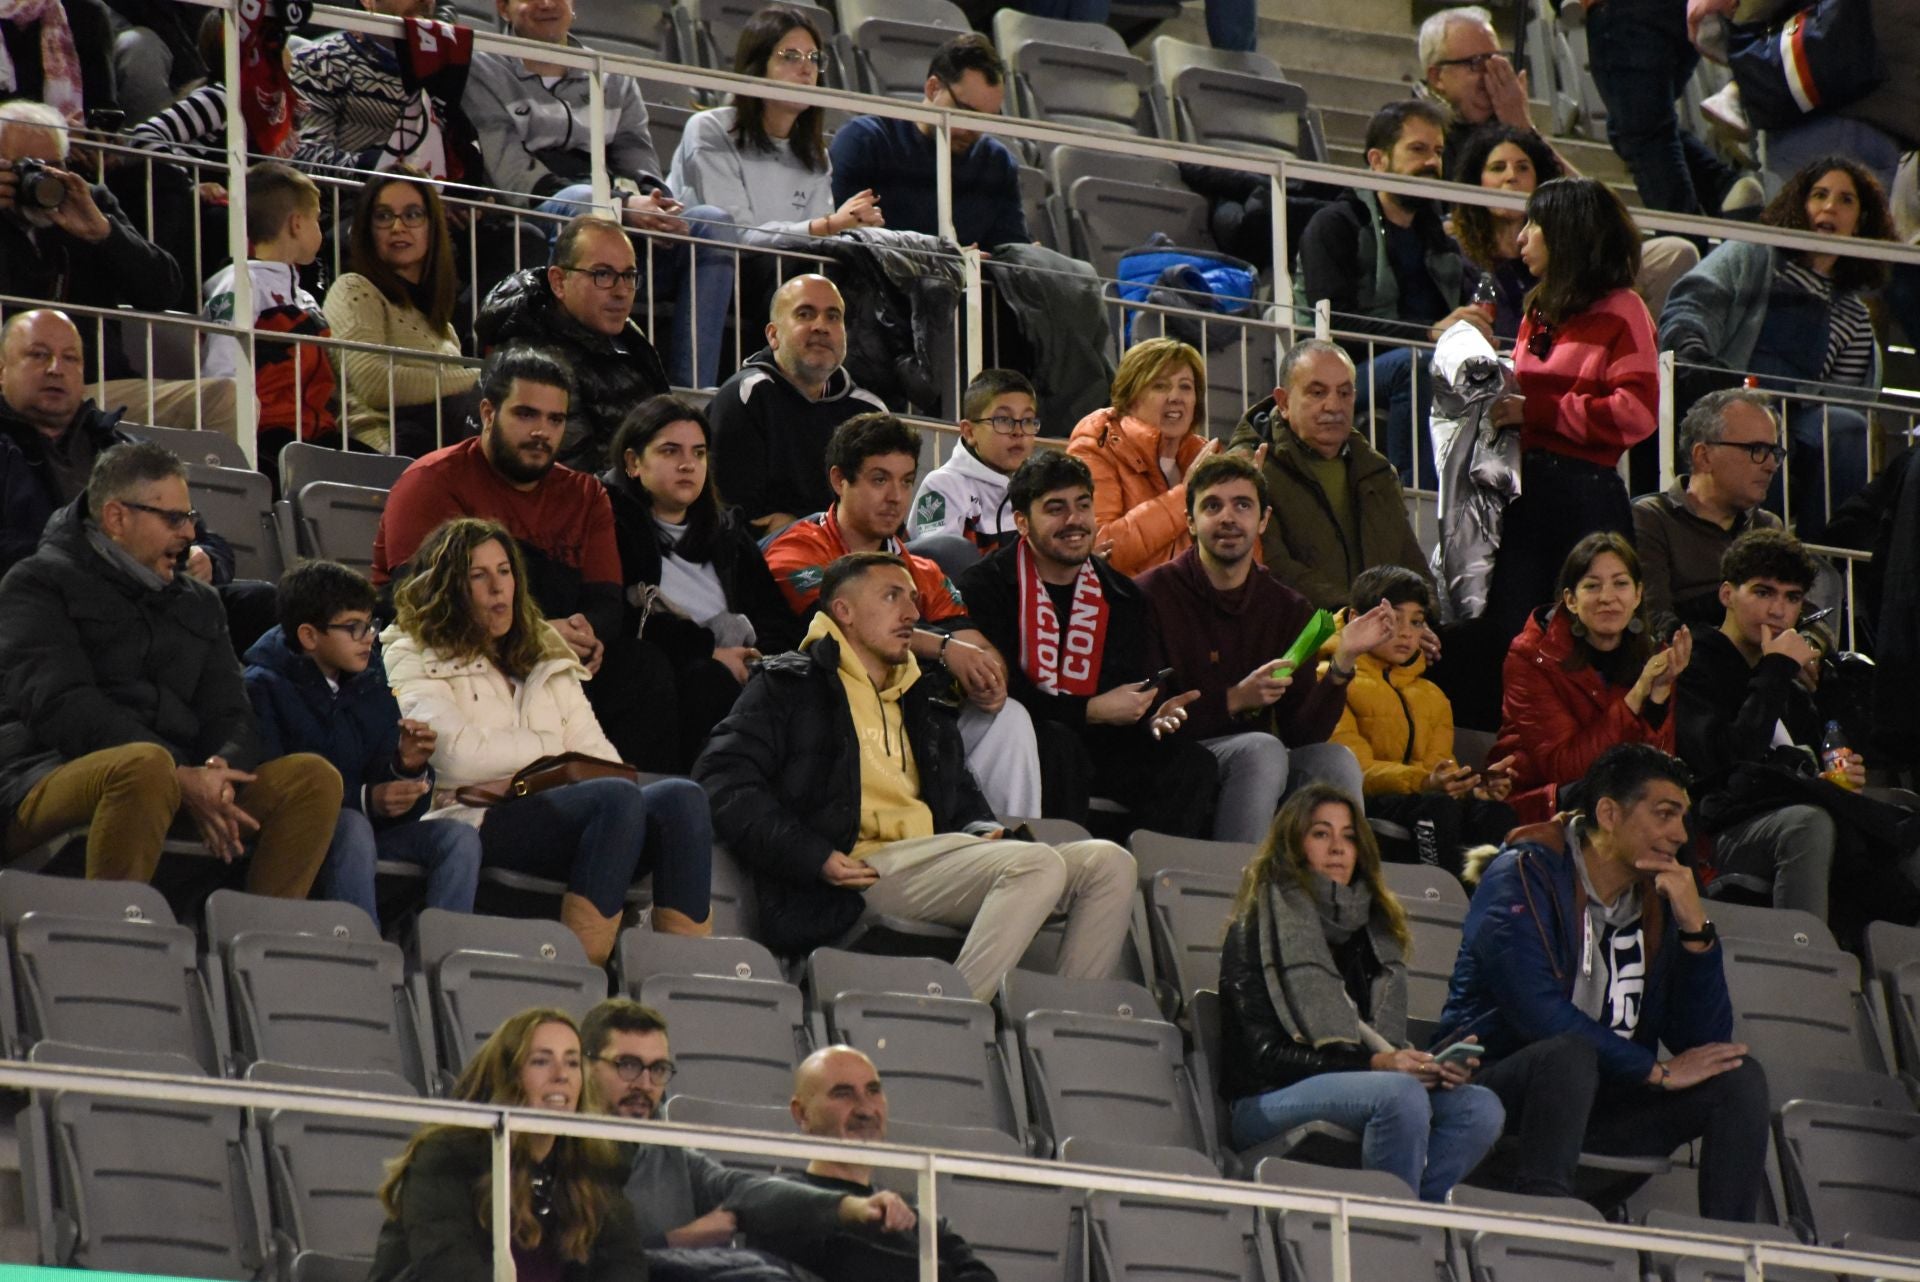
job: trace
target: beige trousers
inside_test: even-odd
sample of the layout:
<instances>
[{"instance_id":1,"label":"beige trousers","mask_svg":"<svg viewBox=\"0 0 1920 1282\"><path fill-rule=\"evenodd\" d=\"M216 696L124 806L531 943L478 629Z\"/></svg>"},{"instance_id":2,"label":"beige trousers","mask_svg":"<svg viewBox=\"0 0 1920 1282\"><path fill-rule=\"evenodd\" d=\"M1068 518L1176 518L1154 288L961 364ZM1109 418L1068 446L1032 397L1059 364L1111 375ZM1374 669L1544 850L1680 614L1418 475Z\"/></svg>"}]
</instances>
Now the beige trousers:
<instances>
[{"instance_id":1,"label":"beige trousers","mask_svg":"<svg viewBox=\"0 0 1920 1282\"><path fill-rule=\"evenodd\" d=\"M1111 841L1091 840L1054 846L1013 840L986 840L957 832L891 843L866 854L865 861L881 878L864 892L868 913L970 928L956 963L977 1000L991 1000L1005 974L1014 967L1050 914L1064 910L1069 920L1058 960L1058 972L1070 977L1105 978L1113 974L1128 930L1137 872L1133 856Z\"/></svg>"},{"instance_id":2,"label":"beige trousers","mask_svg":"<svg viewBox=\"0 0 1920 1282\"><path fill-rule=\"evenodd\" d=\"M109 410L125 407L125 418L128 423L175 428L217 430L232 438L236 431L235 405L236 383L230 378L208 378L200 380L155 380L151 384L144 378L111 380L88 387L88 393L101 408Z\"/></svg>"}]
</instances>

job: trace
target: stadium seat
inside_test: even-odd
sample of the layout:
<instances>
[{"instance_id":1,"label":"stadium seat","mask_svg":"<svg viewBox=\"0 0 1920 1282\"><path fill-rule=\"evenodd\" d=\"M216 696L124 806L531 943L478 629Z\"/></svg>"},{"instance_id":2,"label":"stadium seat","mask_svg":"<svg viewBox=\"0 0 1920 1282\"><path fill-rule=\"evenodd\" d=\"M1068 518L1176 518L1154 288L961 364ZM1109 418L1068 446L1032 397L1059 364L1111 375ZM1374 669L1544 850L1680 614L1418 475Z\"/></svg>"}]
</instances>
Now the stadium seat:
<instances>
[{"instance_id":1,"label":"stadium seat","mask_svg":"<svg viewBox=\"0 0 1920 1282\"><path fill-rule=\"evenodd\" d=\"M1732 1224L1669 1211L1653 1211L1644 1219L1647 1228L1729 1237L1796 1246L1800 1242L1789 1229L1769 1224ZM1746 1274L1742 1263L1688 1258L1653 1250L1648 1254L1662 1282L1745 1282ZM1831 1275L1769 1265L1765 1270L1766 1282L1834 1282Z\"/></svg>"},{"instance_id":2,"label":"stadium seat","mask_svg":"<svg viewBox=\"0 0 1920 1282\"><path fill-rule=\"evenodd\" d=\"M1733 902L1715 902L1708 911L1721 937L1831 951L1839 947L1826 923L1813 914L1805 911Z\"/></svg>"},{"instance_id":3,"label":"stadium seat","mask_svg":"<svg viewBox=\"0 0 1920 1282\"><path fill-rule=\"evenodd\" d=\"M933 561L950 578L956 578L969 567L981 559L980 549L964 536L949 534L932 534L914 540L909 549L913 554Z\"/></svg>"},{"instance_id":4,"label":"stadium seat","mask_svg":"<svg viewBox=\"0 0 1920 1282\"><path fill-rule=\"evenodd\" d=\"M322 481L389 491L414 460L406 456L337 449L296 441L284 446L278 458L282 493L293 495L310 483Z\"/></svg>"},{"instance_id":5,"label":"stadium seat","mask_svg":"<svg viewBox=\"0 0 1920 1282\"><path fill-rule=\"evenodd\" d=\"M922 1123L996 1129L1027 1143L1025 1118L1018 1104L1018 1076L1009 1047L1000 1040L992 1007L971 997L965 979L950 964L929 958L877 957L821 947L807 961L807 984L827 1042L843 1042L867 1053L879 1070L895 1114Z\"/></svg>"},{"instance_id":6,"label":"stadium seat","mask_svg":"<svg viewBox=\"0 0 1920 1282\"><path fill-rule=\"evenodd\" d=\"M1198 991L1218 987L1220 953L1240 880L1236 877L1177 868L1158 871L1147 887L1148 925L1156 970L1177 996L1180 1011L1186 1011Z\"/></svg>"},{"instance_id":7,"label":"stadium seat","mask_svg":"<svg viewBox=\"0 0 1920 1282\"><path fill-rule=\"evenodd\" d=\"M758 925L758 898L752 875L746 871L723 843L716 841L711 850L710 909L712 930L717 935L751 937Z\"/></svg>"},{"instance_id":8,"label":"stadium seat","mask_svg":"<svg viewBox=\"0 0 1920 1282\"><path fill-rule=\"evenodd\" d=\"M400 1155L418 1127L406 1122L282 1109L255 1115L265 1156L277 1254L287 1260L312 1251L324 1257L359 1257L363 1278L386 1214L377 1196L387 1162ZM314 1069L260 1063L248 1070L247 1079L262 1084L299 1086L388 1095L406 1093L410 1083L387 1072Z\"/></svg>"},{"instance_id":9,"label":"stadium seat","mask_svg":"<svg viewBox=\"0 0 1920 1282\"><path fill-rule=\"evenodd\" d=\"M1241 1176L1253 1171L1270 1159L1288 1158L1316 1169L1357 1167L1360 1159L1360 1134L1329 1121L1311 1121L1298 1126L1242 1151L1234 1147L1228 1102L1222 1091L1222 1070L1229 1052L1224 1042L1220 994L1210 989L1197 993L1189 1009L1194 1045L1194 1063L1205 1103L1210 1109L1222 1151L1234 1154L1230 1164Z\"/></svg>"},{"instance_id":10,"label":"stadium seat","mask_svg":"<svg viewBox=\"0 0 1920 1282\"><path fill-rule=\"evenodd\" d=\"M183 1056L208 1075L222 1074L228 1043L199 967L194 933L178 924L160 892L145 883L52 877L8 869L0 872L0 928L5 930L10 976L3 1013L7 1042L16 1058L44 1042Z\"/></svg>"},{"instance_id":11,"label":"stadium seat","mask_svg":"<svg viewBox=\"0 0 1920 1282\"><path fill-rule=\"evenodd\" d=\"M1883 1012L1889 1036L1900 1070L1920 1076L1920 928L1877 920L1866 927L1864 942L1866 983L1875 1008Z\"/></svg>"},{"instance_id":12,"label":"stadium seat","mask_svg":"<svg viewBox=\"0 0 1920 1282\"><path fill-rule=\"evenodd\" d=\"M1149 882L1162 869L1182 869L1210 874L1231 879L1237 886L1246 866L1259 850L1253 843L1226 842L1174 836L1140 828L1131 834L1127 844L1135 856L1143 883Z\"/></svg>"},{"instance_id":13,"label":"stadium seat","mask_svg":"<svg viewBox=\"0 0 1920 1282\"><path fill-rule=\"evenodd\" d=\"M674 61L673 7L669 0L574 0L575 19L570 33L590 49L607 53L626 54L653 60ZM663 166L670 160L672 152L660 152L660 160ZM731 70L732 59L730 50L725 66ZM650 113L652 100L648 97Z\"/></svg>"},{"instance_id":14,"label":"stadium seat","mask_svg":"<svg viewBox=\"0 0 1920 1282\"><path fill-rule=\"evenodd\" d=\"M255 1279L267 1265L267 1198L259 1151L237 1108L158 1100L98 1096L67 1090L33 1093L20 1134L23 1191L28 1221L38 1232L41 1262L52 1266L216 1279ZM49 1043L34 1048L32 1062L107 1071L200 1075L200 1065L179 1054L120 1051Z\"/></svg>"},{"instance_id":15,"label":"stadium seat","mask_svg":"<svg viewBox=\"0 0 1920 1282\"><path fill-rule=\"evenodd\" d=\"M245 471L251 467L239 442L230 434L214 429L187 429L123 422L120 426L129 436L164 446L173 452L186 464L229 468Z\"/></svg>"},{"instance_id":16,"label":"stadium seat","mask_svg":"<svg viewBox=\"0 0 1920 1282\"><path fill-rule=\"evenodd\" d=\"M1270 1240L1261 1230L1259 1216L1249 1208L1155 1198L1133 1194L1094 1192L1087 1195L1088 1228L1094 1276L1108 1282L1172 1282L1176 1279L1205 1279L1211 1282L1278 1282L1279 1275ZM1142 1166L1125 1148L1082 1138L1069 1141L1062 1159L1080 1164ZM1169 1149L1159 1151L1158 1173L1207 1177L1216 1175L1202 1155Z\"/></svg>"},{"instance_id":17,"label":"stadium seat","mask_svg":"<svg viewBox=\"0 0 1920 1282\"><path fill-rule=\"evenodd\" d=\"M1472 1282L1640 1282L1639 1254L1631 1249L1577 1244L1553 1239L1515 1237L1488 1230L1468 1234L1466 1245ZM1604 1223L1602 1215L1586 1202L1567 1197L1540 1197L1494 1191L1461 1185L1449 1195L1452 1205L1484 1210Z\"/></svg>"},{"instance_id":18,"label":"stadium seat","mask_svg":"<svg viewBox=\"0 0 1920 1282\"><path fill-rule=\"evenodd\" d=\"M789 1108L707 1099L696 1095L676 1094L666 1099L661 1112L661 1120L688 1125L715 1126L797 1138L797 1130ZM778 1158L764 1154L713 1151L710 1155L727 1166L766 1175L803 1170L807 1163L803 1158Z\"/></svg>"},{"instance_id":19,"label":"stadium seat","mask_svg":"<svg viewBox=\"0 0 1920 1282\"><path fill-rule=\"evenodd\" d=\"M632 928L622 932L616 952L617 979L630 988L655 975L701 975L726 978L784 981L785 977L776 958L763 946L747 938L717 935L704 937L661 934L650 930Z\"/></svg>"},{"instance_id":20,"label":"stadium seat","mask_svg":"<svg viewBox=\"0 0 1920 1282\"><path fill-rule=\"evenodd\" d=\"M1780 1108L1777 1123L1778 1146L1789 1213L1808 1240L1834 1246L1854 1232L1911 1238L1920 1224L1920 1118L1910 1112L1863 1108L1797 1099Z\"/></svg>"},{"instance_id":21,"label":"stadium seat","mask_svg":"<svg viewBox=\"0 0 1920 1282\"><path fill-rule=\"evenodd\" d=\"M1152 40L1151 55L1157 86L1156 104L1160 109L1159 130L1163 137L1237 152L1309 160L1324 160L1325 150L1316 113L1310 108L1306 91L1287 80L1277 65L1261 54L1218 50L1163 35Z\"/></svg>"},{"instance_id":22,"label":"stadium seat","mask_svg":"<svg viewBox=\"0 0 1920 1282\"><path fill-rule=\"evenodd\" d=\"M208 530L223 537L233 548L236 578L276 582L285 564L273 508L271 480L257 471L189 462L186 468L190 497L196 509L203 515Z\"/></svg>"},{"instance_id":23,"label":"stadium seat","mask_svg":"<svg viewBox=\"0 0 1920 1282\"><path fill-rule=\"evenodd\" d=\"M1124 134L1152 135L1150 67L1132 55L1118 34L1102 24L1035 17L1004 6L993 15L993 41L1011 72L1010 112L1025 118Z\"/></svg>"},{"instance_id":24,"label":"stadium seat","mask_svg":"<svg viewBox=\"0 0 1920 1282\"><path fill-rule=\"evenodd\" d=\"M732 71L740 33L748 21L764 6L756 0L674 0L673 15L679 61L708 68ZM830 52L837 25L832 11L800 0L790 5L813 21ZM843 84L831 60L821 82L838 86Z\"/></svg>"},{"instance_id":25,"label":"stadium seat","mask_svg":"<svg viewBox=\"0 0 1920 1282\"><path fill-rule=\"evenodd\" d=\"M1764 1065L1775 1106L1797 1098L1910 1107L1898 1082L1888 1074L1883 1050L1866 1010L1858 959L1838 950L1733 938L1723 940L1725 978L1734 1013L1734 1038L1751 1046L1753 1055Z\"/></svg>"},{"instance_id":26,"label":"stadium seat","mask_svg":"<svg viewBox=\"0 0 1920 1282\"><path fill-rule=\"evenodd\" d=\"M292 522L301 557L336 561L366 576L372 572L373 547L389 494L388 490L316 480L298 489L290 502Z\"/></svg>"},{"instance_id":27,"label":"stadium seat","mask_svg":"<svg viewBox=\"0 0 1920 1282\"><path fill-rule=\"evenodd\" d=\"M403 952L382 939L372 920L357 906L339 902L277 899L222 889L209 896L203 913L209 946L204 962L210 992L224 994L231 1017L235 1069L263 1062L319 1069L383 1073L405 1085L402 1093L425 1094L431 1090L432 1046L422 1047L407 1003Z\"/></svg>"},{"instance_id":28,"label":"stadium seat","mask_svg":"<svg viewBox=\"0 0 1920 1282\"><path fill-rule=\"evenodd\" d=\"M1436 1227L1353 1219L1349 1221L1349 1259L1352 1278L1416 1278L1424 1282L1445 1268L1447 1253L1446 1232ZM1264 1184L1321 1192L1349 1193L1372 1198L1411 1200L1414 1194L1398 1177L1383 1171L1340 1169L1269 1157L1258 1164L1254 1179ZM1302 1211L1273 1212L1283 1277L1289 1282L1332 1282L1332 1223L1328 1214Z\"/></svg>"},{"instance_id":29,"label":"stadium seat","mask_svg":"<svg viewBox=\"0 0 1920 1282\"><path fill-rule=\"evenodd\" d=\"M409 976L409 995L423 1045L437 1043L444 1079L456 1078L470 1057L507 1018L530 1007L556 1007L579 1018L608 994L606 971L589 964L577 936L556 921L498 918L431 908L422 911L416 923L415 958L419 969Z\"/></svg>"},{"instance_id":30,"label":"stadium seat","mask_svg":"<svg viewBox=\"0 0 1920 1282\"><path fill-rule=\"evenodd\" d=\"M1115 279L1121 258L1157 232L1164 232L1173 246L1212 249L1207 200L1186 188L1139 181L1138 170L1160 162L1141 161L1126 168L1127 178L1093 175L1080 177L1064 189L1056 179L1055 196L1063 198L1075 256L1087 260L1102 279ZM1148 326L1147 336L1158 334L1158 326Z\"/></svg>"},{"instance_id":31,"label":"stadium seat","mask_svg":"<svg viewBox=\"0 0 1920 1282\"><path fill-rule=\"evenodd\" d=\"M656 102L651 95L645 99L648 109L650 134L662 163L667 164L677 152L688 123L696 112L695 107L677 102Z\"/></svg>"},{"instance_id":32,"label":"stadium seat","mask_svg":"<svg viewBox=\"0 0 1920 1282\"><path fill-rule=\"evenodd\" d=\"M1383 863L1380 871L1387 887L1406 906L1411 907L1417 903L1444 903L1464 910L1469 904L1469 895L1459 879L1444 869L1421 864Z\"/></svg>"},{"instance_id":33,"label":"stadium seat","mask_svg":"<svg viewBox=\"0 0 1920 1282\"><path fill-rule=\"evenodd\" d=\"M762 947L747 940L675 939L679 945L716 944L707 950L671 946L654 950L656 962L674 969L649 969L645 947L670 937L639 940L646 932L629 931L622 943L622 965L627 994L658 1011L667 1020L677 1066L675 1088L713 1100L771 1106L782 1105L791 1097L793 1067L811 1048L801 991L778 977L779 969ZM715 961L703 963L692 960L694 951L706 951ZM630 964L648 968L643 975L626 969Z\"/></svg>"},{"instance_id":34,"label":"stadium seat","mask_svg":"<svg viewBox=\"0 0 1920 1282\"><path fill-rule=\"evenodd\" d=\"M1429 898L1422 896L1402 895L1411 937L1407 960L1408 1039L1416 1046L1425 1046L1440 1030L1440 1021L1453 969L1462 942L1466 905L1449 897Z\"/></svg>"},{"instance_id":35,"label":"stadium seat","mask_svg":"<svg viewBox=\"0 0 1920 1282\"><path fill-rule=\"evenodd\" d=\"M937 1181L938 1211L1000 1282L1085 1282L1085 1250L1076 1215L1079 1198L1072 1189L944 1174ZM945 1149L1004 1157L1024 1156L1018 1140L1002 1131L934 1126L890 1118L888 1141L920 1148ZM875 1183L909 1195L915 1192L913 1172L875 1170Z\"/></svg>"},{"instance_id":36,"label":"stadium seat","mask_svg":"<svg viewBox=\"0 0 1920 1282\"><path fill-rule=\"evenodd\" d=\"M843 28L834 42L845 86L862 92L912 102L922 101L931 57L947 41L972 29L962 9L946 0L838 0L838 15Z\"/></svg>"}]
</instances>

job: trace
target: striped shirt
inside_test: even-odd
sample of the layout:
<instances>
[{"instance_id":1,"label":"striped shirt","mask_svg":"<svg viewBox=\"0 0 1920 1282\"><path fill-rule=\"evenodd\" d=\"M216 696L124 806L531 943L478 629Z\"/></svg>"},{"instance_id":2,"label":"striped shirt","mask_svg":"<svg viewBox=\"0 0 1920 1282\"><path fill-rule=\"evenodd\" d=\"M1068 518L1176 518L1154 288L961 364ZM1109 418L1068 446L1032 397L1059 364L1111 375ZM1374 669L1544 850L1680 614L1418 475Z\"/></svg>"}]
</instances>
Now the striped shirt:
<instances>
[{"instance_id":1,"label":"striped shirt","mask_svg":"<svg viewBox=\"0 0 1920 1282\"><path fill-rule=\"evenodd\" d=\"M1784 284L1810 294L1828 306L1829 326L1827 351L1820 376L1822 382L1864 386L1870 382L1876 342L1868 309L1856 292L1835 291L1831 280L1798 261L1787 259L1779 265L1775 288Z\"/></svg>"}]
</instances>

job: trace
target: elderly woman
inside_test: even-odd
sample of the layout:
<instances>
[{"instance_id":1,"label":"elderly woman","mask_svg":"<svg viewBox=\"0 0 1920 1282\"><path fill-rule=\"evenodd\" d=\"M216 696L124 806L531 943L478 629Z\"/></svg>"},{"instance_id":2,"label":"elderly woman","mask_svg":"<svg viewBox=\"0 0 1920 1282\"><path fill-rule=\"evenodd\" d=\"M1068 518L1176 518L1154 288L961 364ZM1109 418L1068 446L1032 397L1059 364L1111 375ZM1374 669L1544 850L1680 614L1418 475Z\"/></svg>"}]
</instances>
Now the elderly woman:
<instances>
[{"instance_id":1,"label":"elderly woman","mask_svg":"<svg viewBox=\"0 0 1920 1282\"><path fill-rule=\"evenodd\" d=\"M1217 442L1204 442L1195 430L1204 418L1206 378L1204 359L1194 347L1172 338L1152 338L1134 345L1123 357L1112 384L1111 405L1082 418L1071 434L1068 453L1086 463L1093 476L1097 539L1113 569L1132 576L1173 559L1190 546L1185 505L1185 474L1196 459L1219 448Z\"/></svg>"}]
</instances>

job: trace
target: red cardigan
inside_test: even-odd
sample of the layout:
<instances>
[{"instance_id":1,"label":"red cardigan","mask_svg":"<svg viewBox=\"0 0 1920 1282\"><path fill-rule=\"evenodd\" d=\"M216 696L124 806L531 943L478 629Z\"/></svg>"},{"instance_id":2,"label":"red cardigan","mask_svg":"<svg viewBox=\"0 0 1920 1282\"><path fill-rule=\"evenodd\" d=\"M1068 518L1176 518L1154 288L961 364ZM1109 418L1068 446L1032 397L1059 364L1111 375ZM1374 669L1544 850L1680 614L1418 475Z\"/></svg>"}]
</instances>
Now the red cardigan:
<instances>
[{"instance_id":1,"label":"red cardigan","mask_svg":"<svg viewBox=\"0 0 1920 1282\"><path fill-rule=\"evenodd\" d=\"M1624 703L1628 687L1612 687L1590 666L1569 672L1562 664L1573 652L1570 614L1558 607L1535 612L1513 643L1503 666L1503 723L1490 759L1515 755L1513 806L1523 824L1546 821L1554 814L1557 787L1579 779L1603 750L1621 742L1648 742L1671 754L1675 749L1675 721L1669 704L1646 703L1638 716Z\"/></svg>"},{"instance_id":2,"label":"red cardigan","mask_svg":"<svg viewBox=\"0 0 1920 1282\"><path fill-rule=\"evenodd\" d=\"M1522 321L1516 343L1515 372L1525 403L1521 440L1523 449L1544 449L1606 467L1615 467L1622 452L1657 431L1658 386L1656 333L1644 301L1630 289L1619 289L1604 296L1590 308L1552 329L1553 342L1544 358L1533 356L1528 343L1543 326L1531 310Z\"/></svg>"}]
</instances>

